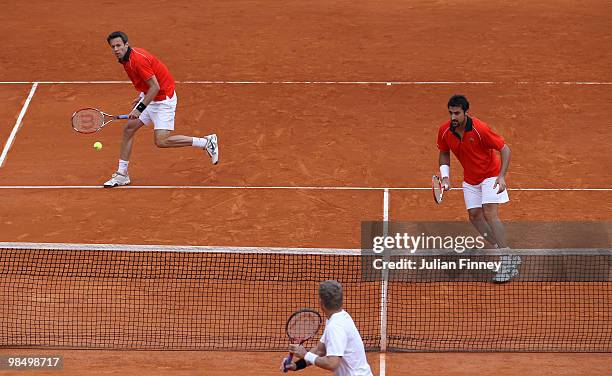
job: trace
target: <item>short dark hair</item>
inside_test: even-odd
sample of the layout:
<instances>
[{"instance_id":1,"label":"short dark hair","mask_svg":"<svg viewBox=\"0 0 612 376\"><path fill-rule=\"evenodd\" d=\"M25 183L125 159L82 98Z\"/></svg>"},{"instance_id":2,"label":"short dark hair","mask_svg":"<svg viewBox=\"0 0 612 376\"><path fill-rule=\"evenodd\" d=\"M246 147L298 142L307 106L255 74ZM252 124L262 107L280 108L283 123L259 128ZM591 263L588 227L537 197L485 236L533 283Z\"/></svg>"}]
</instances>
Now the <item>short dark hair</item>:
<instances>
[{"instance_id":1,"label":"short dark hair","mask_svg":"<svg viewBox=\"0 0 612 376\"><path fill-rule=\"evenodd\" d=\"M107 43L110 44L110 41L113 39L117 38L121 38L124 44L128 42L128 37L124 32L120 31L117 31L110 33L107 38Z\"/></svg>"},{"instance_id":2,"label":"short dark hair","mask_svg":"<svg viewBox=\"0 0 612 376\"><path fill-rule=\"evenodd\" d=\"M338 310L342 307L343 301L343 296L342 285L338 282L334 280L326 280L328 281L321 282L319 288L319 297L322 301L324 307L330 310Z\"/></svg>"},{"instance_id":3,"label":"short dark hair","mask_svg":"<svg viewBox=\"0 0 612 376\"><path fill-rule=\"evenodd\" d=\"M451 97L448 102L448 106L446 107L461 107L465 113L469 108L469 103L467 99L464 95L458 94L456 94Z\"/></svg>"}]
</instances>

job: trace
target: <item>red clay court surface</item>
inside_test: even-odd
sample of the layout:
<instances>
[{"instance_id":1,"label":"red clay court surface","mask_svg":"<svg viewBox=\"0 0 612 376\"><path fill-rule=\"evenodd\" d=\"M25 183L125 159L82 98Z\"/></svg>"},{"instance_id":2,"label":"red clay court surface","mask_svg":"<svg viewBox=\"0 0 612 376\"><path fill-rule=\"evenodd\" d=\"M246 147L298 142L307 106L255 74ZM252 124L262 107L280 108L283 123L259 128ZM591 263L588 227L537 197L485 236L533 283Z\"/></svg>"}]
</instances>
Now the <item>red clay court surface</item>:
<instances>
[{"instance_id":1,"label":"red clay court surface","mask_svg":"<svg viewBox=\"0 0 612 376\"><path fill-rule=\"evenodd\" d=\"M121 128L115 123L92 137L74 133L67 122L74 109L92 105L114 113L126 112L135 92L129 83L55 83L59 81L126 81L126 76L106 45L105 36L118 28L127 32L133 45L147 49L166 63L178 82L177 133L200 136L216 131L221 143L221 165L212 167L208 158L192 148L161 150L155 148L150 128L138 133L130 167L133 186L194 186L333 187L338 189L21 189L0 189L0 241L36 242L359 248L361 220L383 220L383 189L350 190L346 187L383 188L424 188L437 163L436 127L447 118L445 103L456 91L468 95L474 113L503 135L513 152L508 181L511 188L547 188L551 191L511 191L511 203L501 210L503 220L612 220L612 176L606 172L612 158L607 151L612 133L608 108L612 100L612 81L609 21L612 5L605 1L490 2L486 1L313 1L203 1L147 1L145 17L142 2L32 2L2 6L0 30L10 48L0 59L0 82L22 82L0 84L0 146L4 146L34 81L42 81L33 97L0 173L0 186L99 186L116 167ZM55 351L1 349L0 354L63 354L65 374L237 375L274 375L283 353ZM384 354L386 375L608 375L612 354L403 354ZM434 207L428 190L389 190L389 220L454 220L466 217L460 190L449 194L443 208ZM380 354L367 354L375 374L379 375ZM453 186L460 185L460 169L453 157ZM555 191L560 188L605 189L600 191ZM101 152L93 152L93 141L105 144ZM449 84L416 84L423 81L453 81ZM310 368L303 374L327 374ZM258 81L249 85L228 81ZM185 81L213 81L217 83L189 83ZM279 83L313 81L330 83Z\"/></svg>"}]
</instances>

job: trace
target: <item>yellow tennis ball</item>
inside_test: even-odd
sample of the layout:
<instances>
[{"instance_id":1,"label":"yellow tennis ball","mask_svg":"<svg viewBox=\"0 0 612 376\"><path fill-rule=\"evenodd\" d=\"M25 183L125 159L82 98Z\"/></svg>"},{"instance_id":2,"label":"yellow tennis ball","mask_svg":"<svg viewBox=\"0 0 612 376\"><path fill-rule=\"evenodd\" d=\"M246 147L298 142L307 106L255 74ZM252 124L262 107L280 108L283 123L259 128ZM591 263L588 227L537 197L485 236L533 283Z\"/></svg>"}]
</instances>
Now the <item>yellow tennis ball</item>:
<instances>
[{"instance_id":1,"label":"yellow tennis ball","mask_svg":"<svg viewBox=\"0 0 612 376\"><path fill-rule=\"evenodd\" d=\"M101 150L103 145L102 144L102 143L98 141L99 142L95 142L93 146L95 150Z\"/></svg>"}]
</instances>

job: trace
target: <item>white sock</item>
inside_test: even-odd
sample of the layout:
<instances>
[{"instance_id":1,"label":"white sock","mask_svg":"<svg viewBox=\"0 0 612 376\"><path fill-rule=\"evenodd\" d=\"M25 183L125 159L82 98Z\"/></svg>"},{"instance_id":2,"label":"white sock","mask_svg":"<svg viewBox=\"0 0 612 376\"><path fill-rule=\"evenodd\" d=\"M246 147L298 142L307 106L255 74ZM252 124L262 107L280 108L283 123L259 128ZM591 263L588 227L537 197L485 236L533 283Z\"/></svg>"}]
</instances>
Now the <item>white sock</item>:
<instances>
[{"instance_id":1,"label":"white sock","mask_svg":"<svg viewBox=\"0 0 612 376\"><path fill-rule=\"evenodd\" d=\"M205 138L192 137L192 146L195 147L199 148L203 148L205 147L207 143L207 139Z\"/></svg>"},{"instance_id":2,"label":"white sock","mask_svg":"<svg viewBox=\"0 0 612 376\"><path fill-rule=\"evenodd\" d=\"M121 160L120 158L118 166L118 170L117 170L120 174L127 175L127 172L129 161Z\"/></svg>"}]
</instances>

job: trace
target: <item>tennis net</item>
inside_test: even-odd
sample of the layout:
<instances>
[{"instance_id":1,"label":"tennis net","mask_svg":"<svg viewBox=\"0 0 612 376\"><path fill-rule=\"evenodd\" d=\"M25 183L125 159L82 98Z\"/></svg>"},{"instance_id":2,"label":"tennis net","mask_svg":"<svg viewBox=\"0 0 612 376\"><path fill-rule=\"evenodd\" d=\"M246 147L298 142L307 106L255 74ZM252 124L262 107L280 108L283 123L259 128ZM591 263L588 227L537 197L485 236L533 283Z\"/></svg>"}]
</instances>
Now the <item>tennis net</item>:
<instances>
[{"instance_id":1,"label":"tennis net","mask_svg":"<svg viewBox=\"0 0 612 376\"><path fill-rule=\"evenodd\" d=\"M353 317L368 350L411 351L612 351L612 249L543 250L511 251L521 257L520 273L506 284L491 283L491 271L438 269L424 271L394 270L384 275L369 268L372 258L354 249L232 248L59 244L0 243L0 348L38 347L155 350L285 350L287 345L283 324L292 312L307 307L318 309L317 288L320 281L334 278L343 284L345 291L345 308ZM495 262L500 256L499 251L457 254L431 251L416 255L396 255L391 258L410 258L415 262L455 262L467 257L476 262Z\"/></svg>"}]
</instances>

